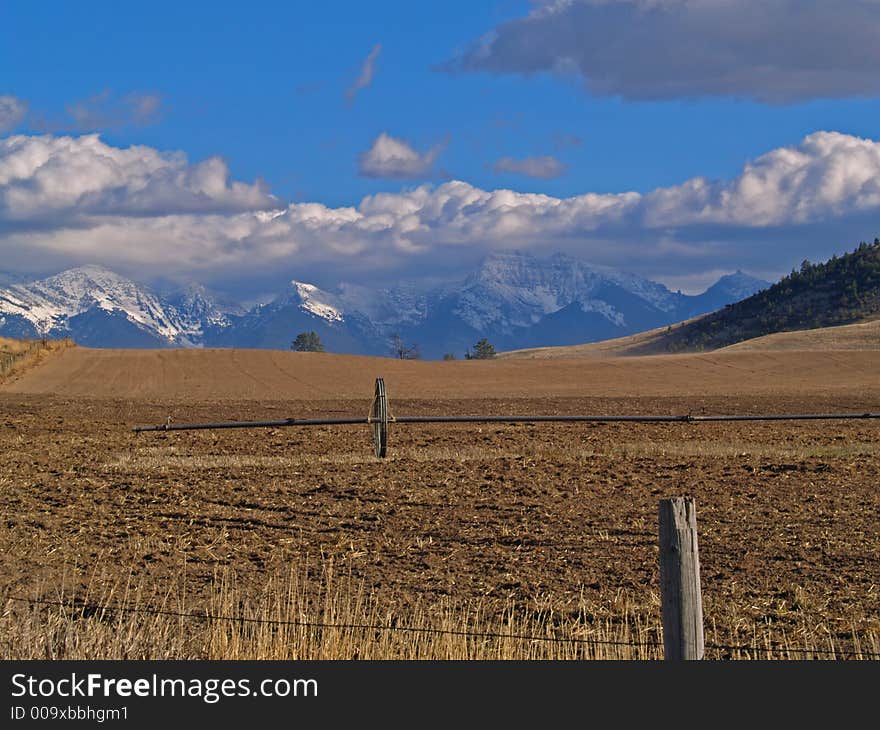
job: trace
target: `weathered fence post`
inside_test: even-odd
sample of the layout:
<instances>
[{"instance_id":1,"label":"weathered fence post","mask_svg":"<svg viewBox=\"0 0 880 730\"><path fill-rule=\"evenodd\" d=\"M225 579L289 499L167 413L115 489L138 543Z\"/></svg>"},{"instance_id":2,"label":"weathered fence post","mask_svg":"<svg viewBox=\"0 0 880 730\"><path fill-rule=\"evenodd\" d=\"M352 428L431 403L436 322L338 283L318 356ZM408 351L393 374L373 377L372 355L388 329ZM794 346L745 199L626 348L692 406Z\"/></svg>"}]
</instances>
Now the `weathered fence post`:
<instances>
[{"instance_id":1,"label":"weathered fence post","mask_svg":"<svg viewBox=\"0 0 880 730\"><path fill-rule=\"evenodd\" d=\"M681 497L659 501L660 576L665 659L698 660L703 658L704 652L703 622L695 505L693 498Z\"/></svg>"}]
</instances>

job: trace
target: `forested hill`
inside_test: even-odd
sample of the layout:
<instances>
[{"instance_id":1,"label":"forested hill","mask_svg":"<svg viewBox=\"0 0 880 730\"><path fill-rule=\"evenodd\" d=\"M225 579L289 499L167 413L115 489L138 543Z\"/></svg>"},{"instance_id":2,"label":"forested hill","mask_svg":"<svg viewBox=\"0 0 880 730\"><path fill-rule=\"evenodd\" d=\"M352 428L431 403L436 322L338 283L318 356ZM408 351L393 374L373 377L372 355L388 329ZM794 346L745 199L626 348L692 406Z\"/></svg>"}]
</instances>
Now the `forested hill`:
<instances>
[{"instance_id":1,"label":"forested hill","mask_svg":"<svg viewBox=\"0 0 880 730\"><path fill-rule=\"evenodd\" d=\"M880 239L875 239L872 245L864 242L852 252L817 265L805 260L800 268L767 289L697 320L669 327L660 348L670 352L682 352L711 350L767 334L847 324L880 316Z\"/></svg>"}]
</instances>

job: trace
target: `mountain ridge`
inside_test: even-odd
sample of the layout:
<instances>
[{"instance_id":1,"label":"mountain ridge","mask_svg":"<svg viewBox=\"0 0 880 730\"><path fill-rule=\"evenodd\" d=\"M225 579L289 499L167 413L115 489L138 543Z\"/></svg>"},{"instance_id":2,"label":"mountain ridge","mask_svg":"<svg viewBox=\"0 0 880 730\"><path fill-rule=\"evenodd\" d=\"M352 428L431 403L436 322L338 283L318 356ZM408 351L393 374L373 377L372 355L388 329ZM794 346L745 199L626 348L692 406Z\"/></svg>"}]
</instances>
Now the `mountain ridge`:
<instances>
[{"instance_id":1,"label":"mountain ridge","mask_svg":"<svg viewBox=\"0 0 880 730\"><path fill-rule=\"evenodd\" d=\"M447 353L461 355L480 337L489 337L498 349L540 345L569 344L628 334L674 322L730 303L733 297L769 285L742 272L724 276L700 295L686 295L636 275L586 263L558 253L543 259L516 251L486 256L480 267L458 282L422 291L408 283L385 289L342 283L332 292L296 278L270 302L246 309L220 299L197 282L163 293L96 265L79 266L42 279L0 287L0 335L23 337L68 337L94 347L247 347L287 349L298 332L316 330L328 351L373 355L389 355L388 342L394 335L418 345L424 358L439 359Z\"/></svg>"}]
</instances>

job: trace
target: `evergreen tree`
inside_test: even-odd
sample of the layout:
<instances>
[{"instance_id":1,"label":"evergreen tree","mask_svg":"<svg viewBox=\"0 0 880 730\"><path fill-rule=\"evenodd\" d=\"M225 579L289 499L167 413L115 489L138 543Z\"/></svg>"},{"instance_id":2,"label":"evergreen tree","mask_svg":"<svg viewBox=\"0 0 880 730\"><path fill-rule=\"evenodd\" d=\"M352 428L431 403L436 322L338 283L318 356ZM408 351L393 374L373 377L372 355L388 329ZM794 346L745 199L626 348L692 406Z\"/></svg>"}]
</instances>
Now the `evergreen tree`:
<instances>
[{"instance_id":1,"label":"evergreen tree","mask_svg":"<svg viewBox=\"0 0 880 730\"><path fill-rule=\"evenodd\" d=\"M326 352L318 334L312 330L308 332L300 332L291 344L291 349L300 352Z\"/></svg>"},{"instance_id":2,"label":"evergreen tree","mask_svg":"<svg viewBox=\"0 0 880 730\"><path fill-rule=\"evenodd\" d=\"M485 337L477 342L474 346L473 352L469 351L465 354L466 359L491 359L495 357L496 353L494 346Z\"/></svg>"}]
</instances>

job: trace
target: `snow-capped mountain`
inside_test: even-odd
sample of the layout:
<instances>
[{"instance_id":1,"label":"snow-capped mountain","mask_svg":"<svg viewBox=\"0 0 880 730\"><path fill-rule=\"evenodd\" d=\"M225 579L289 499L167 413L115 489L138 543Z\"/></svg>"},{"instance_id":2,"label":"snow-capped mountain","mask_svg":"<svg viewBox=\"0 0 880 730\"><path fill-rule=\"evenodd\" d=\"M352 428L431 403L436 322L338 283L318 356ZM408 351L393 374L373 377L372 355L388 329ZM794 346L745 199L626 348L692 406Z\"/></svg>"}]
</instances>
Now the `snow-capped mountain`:
<instances>
[{"instance_id":1,"label":"snow-capped mountain","mask_svg":"<svg viewBox=\"0 0 880 730\"><path fill-rule=\"evenodd\" d=\"M592 266L560 254L544 259L521 253L505 253L488 256L479 268L462 281L426 291L407 286L378 290L344 283L334 292L295 280L273 302L253 310L242 318L231 318L231 325L212 343L232 346L286 348L297 332L315 330L329 351L388 355L391 335L399 334L407 344L417 344L424 358L441 358L446 352L462 356L478 339L488 336L498 349L581 343L625 335L673 323L713 310L765 288L768 284L741 273L722 278L716 285L697 297L673 292L659 283L606 267Z\"/></svg>"},{"instance_id":2,"label":"snow-capped mountain","mask_svg":"<svg viewBox=\"0 0 880 730\"><path fill-rule=\"evenodd\" d=\"M371 321L363 315L349 308L341 294L332 294L310 284L293 280L288 287L269 303L258 305L241 316L228 315L229 324L224 328L210 331L203 342L208 346L287 349L298 333L305 331L317 331L327 351L353 353L385 354L385 350L370 346L374 338Z\"/></svg>"},{"instance_id":3,"label":"snow-capped mountain","mask_svg":"<svg viewBox=\"0 0 880 730\"><path fill-rule=\"evenodd\" d=\"M140 347L175 346L190 347L200 345L206 326L227 326L226 316L216 308L202 288L196 287L180 294L176 301L166 300L145 287L102 267L90 265L68 270L54 276L26 284L20 283L0 289L0 332L19 337L53 337L70 336L82 344L95 346Z\"/></svg>"},{"instance_id":4,"label":"snow-capped mountain","mask_svg":"<svg viewBox=\"0 0 880 730\"><path fill-rule=\"evenodd\" d=\"M165 296L98 266L84 266L38 281L0 287L0 335L24 337L68 335L84 345L104 347L217 346L287 349L299 332L315 330L329 352L388 355L391 336L398 335L408 344L417 344L424 358L441 358L446 352L462 356L479 338L488 337L498 349L573 344L621 336L669 324L726 306L769 285L740 272L723 277L703 294L692 296L672 292L661 284L614 269L590 265L560 254L543 259L520 253L489 255L478 269L459 282L424 291L410 284L382 289L344 283L333 292L295 279L271 302L246 310L219 299L197 284Z\"/></svg>"},{"instance_id":5,"label":"snow-capped mountain","mask_svg":"<svg viewBox=\"0 0 880 730\"><path fill-rule=\"evenodd\" d=\"M700 296L708 301L715 297L718 301L725 300L729 304L731 299L735 301L745 299L760 290L769 286L769 282L764 282L742 272L738 270L735 273L723 276Z\"/></svg>"},{"instance_id":6,"label":"snow-capped mountain","mask_svg":"<svg viewBox=\"0 0 880 730\"><path fill-rule=\"evenodd\" d=\"M669 324L716 309L766 287L767 283L741 274L727 282L727 276L704 294L692 296L672 292L665 286L630 273L588 264L560 254L543 259L522 253L499 253L487 257L479 269L458 286L449 287L429 298L426 316L417 326L407 329L407 336L418 343L427 357L440 357L444 352L463 353L480 337L489 337L498 349L575 344L621 336Z\"/></svg>"},{"instance_id":7,"label":"snow-capped mountain","mask_svg":"<svg viewBox=\"0 0 880 730\"><path fill-rule=\"evenodd\" d=\"M489 328L508 334L517 328L534 326L544 317L577 303L583 311L597 313L618 326L625 326L624 314L608 300L607 293L616 289L635 297L659 311L670 312L676 308L675 297L666 287L634 275L603 267L589 265L560 254L544 259L521 253L505 253L488 256L479 270L465 281L464 287L451 295L456 302L453 311L476 330L486 332Z\"/></svg>"},{"instance_id":8,"label":"snow-capped mountain","mask_svg":"<svg viewBox=\"0 0 880 730\"><path fill-rule=\"evenodd\" d=\"M230 316L240 316L246 313L240 305L218 298L200 284L192 282L186 288L172 293L165 298L165 304L169 311L176 314L182 328L179 338L184 338L195 345L200 345L212 333L224 330L230 325Z\"/></svg>"},{"instance_id":9,"label":"snow-capped mountain","mask_svg":"<svg viewBox=\"0 0 880 730\"><path fill-rule=\"evenodd\" d=\"M664 286L637 276L605 267L589 265L560 254L544 259L521 253L499 253L487 257L478 271L467 279L460 290L451 294L457 300L453 311L477 331L486 331L490 328L508 333L519 327L530 327L546 316L577 302L587 311L598 312L619 326L623 324L620 312L599 297L605 289L618 288L635 296L661 311L673 311L676 305L673 294Z\"/></svg>"}]
</instances>

